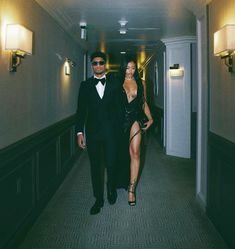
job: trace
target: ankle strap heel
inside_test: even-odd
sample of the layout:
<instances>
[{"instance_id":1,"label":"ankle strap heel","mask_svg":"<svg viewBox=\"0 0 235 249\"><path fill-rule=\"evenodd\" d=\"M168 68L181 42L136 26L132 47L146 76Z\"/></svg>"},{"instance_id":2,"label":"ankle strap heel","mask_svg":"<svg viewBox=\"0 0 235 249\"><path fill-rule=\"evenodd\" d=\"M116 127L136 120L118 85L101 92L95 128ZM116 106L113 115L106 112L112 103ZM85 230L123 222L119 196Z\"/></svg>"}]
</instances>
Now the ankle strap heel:
<instances>
[{"instance_id":1,"label":"ankle strap heel","mask_svg":"<svg viewBox=\"0 0 235 249\"><path fill-rule=\"evenodd\" d=\"M132 183L130 183L128 189L128 193L130 193L134 196L134 200L128 200L128 204L131 206L135 206L136 204L136 193L135 195L136 182Z\"/></svg>"}]
</instances>

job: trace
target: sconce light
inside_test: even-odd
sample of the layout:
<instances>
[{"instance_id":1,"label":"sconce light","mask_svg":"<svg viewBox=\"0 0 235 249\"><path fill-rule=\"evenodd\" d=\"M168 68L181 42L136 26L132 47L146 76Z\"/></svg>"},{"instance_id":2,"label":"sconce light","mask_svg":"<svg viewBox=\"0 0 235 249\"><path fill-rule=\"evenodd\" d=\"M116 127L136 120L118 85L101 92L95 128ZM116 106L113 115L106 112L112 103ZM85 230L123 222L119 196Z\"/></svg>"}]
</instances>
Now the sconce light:
<instances>
[{"instance_id":1,"label":"sconce light","mask_svg":"<svg viewBox=\"0 0 235 249\"><path fill-rule=\"evenodd\" d=\"M179 64L174 64L174 65L169 67L170 71L170 76L173 77L182 77L184 74L184 70L182 69L180 69Z\"/></svg>"},{"instance_id":2,"label":"sconce light","mask_svg":"<svg viewBox=\"0 0 235 249\"><path fill-rule=\"evenodd\" d=\"M9 71L11 72L15 72L17 71L17 67L21 62L21 58L24 58L26 54L32 55L32 43L33 35L32 31L31 31L27 29L23 26L18 24L8 24L6 27L6 35L5 50L9 50L11 51L10 62Z\"/></svg>"},{"instance_id":3,"label":"sconce light","mask_svg":"<svg viewBox=\"0 0 235 249\"><path fill-rule=\"evenodd\" d=\"M223 58L225 63L225 64L228 68L229 73L230 72L233 72L233 54L235 50L235 24L230 24L223 26L221 29L214 33L214 55L216 56L220 56L222 60Z\"/></svg>"},{"instance_id":4,"label":"sconce light","mask_svg":"<svg viewBox=\"0 0 235 249\"><path fill-rule=\"evenodd\" d=\"M65 59L64 69L65 71L65 75L70 75L71 73L71 67L75 67L76 65L77 64L68 58Z\"/></svg>"},{"instance_id":5,"label":"sconce light","mask_svg":"<svg viewBox=\"0 0 235 249\"><path fill-rule=\"evenodd\" d=\"M80 23L81 33L81 38L82 40L86 40L87 38L87 23L85 21L81 21Z\"/></svg>"},{"instance_id":6,"label":"sconce light","mask_svg":"<svg viewBox=\"0 0 235 249\"><path fill-rule=\"evenodd\" d=\"M71 74L70 65L67 59L66 59L64 67L65 73L65 75L70 75Z\"/></svg>"}]
</instances>

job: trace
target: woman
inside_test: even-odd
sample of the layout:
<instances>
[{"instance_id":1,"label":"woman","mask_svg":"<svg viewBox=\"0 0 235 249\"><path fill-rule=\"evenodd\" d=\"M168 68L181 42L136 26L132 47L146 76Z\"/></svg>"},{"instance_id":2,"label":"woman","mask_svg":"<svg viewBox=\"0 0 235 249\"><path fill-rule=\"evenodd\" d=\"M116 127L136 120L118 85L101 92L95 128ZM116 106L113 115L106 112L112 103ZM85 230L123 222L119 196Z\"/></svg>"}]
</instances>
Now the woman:
<instances>
[{"instance_id":1,"label":"woman","mask_svg":"<svg viewBox=\"0 0 235 249\"><path fill-rule=\"evenodd\" d=\"M130 164L126 167L129 171L129 175L126 171L126 175L130 177L128 177L129 184L128 191L128 201L129 205L134 206L136 202L135 190L140 166L140 149L142 134L145 131L152 125L153 121L150 111L149 107L146 101L146 90L145 81L141 80L140 75L139 77L136 61L132 58L126 58L126 60L121 67L120 74L120 78L122 85L121 93L122 115L123 116L122 121L122 134L121 143L120 147L122 150L121 154L123 159L120 166L124 164L129 163ZM122 187L126 188L125 177L126 176L122 175ZM147 118L146 120L142 120L145 115ZM127 157L124 156L125 152L128 153Z\"/></svg>"}]
</instances>

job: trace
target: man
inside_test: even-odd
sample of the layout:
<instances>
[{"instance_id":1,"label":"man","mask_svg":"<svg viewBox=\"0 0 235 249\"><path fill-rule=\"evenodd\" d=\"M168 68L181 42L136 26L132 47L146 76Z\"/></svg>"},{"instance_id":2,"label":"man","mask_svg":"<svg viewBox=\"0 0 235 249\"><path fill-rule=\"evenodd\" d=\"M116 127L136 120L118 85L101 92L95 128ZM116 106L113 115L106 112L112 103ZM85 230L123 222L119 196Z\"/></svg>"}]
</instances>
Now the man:
<instances>
[{"instance_id":1,"label":"man","mask_svg":"<svg viewBox=\"0 0 235 249\"><path fill-rule=\"evenodd\" d=\"M78 106L77 115L78 119L77 126L77 136L78 145L83 149L88 148L88 155L90 160L93 194L96 200L90 211L92 215L99 213L104 204L104 171L102 166L103 158L106 165L107 173L107 195L108 201L111 205L115 203L117 198L117 194L115 186L115 167L117 151L116 137L117 133L115 131L117 127L116 118L117 120L117 104L116 100L118 95L117 90L118 84L116 80L108 74L106 76L106 55L103 53L98 51L93 53L90 57L94 76L81 83L78 98ZM84 135L84 126L85 130L86 139Z\"/></svg>"}]
</instances>

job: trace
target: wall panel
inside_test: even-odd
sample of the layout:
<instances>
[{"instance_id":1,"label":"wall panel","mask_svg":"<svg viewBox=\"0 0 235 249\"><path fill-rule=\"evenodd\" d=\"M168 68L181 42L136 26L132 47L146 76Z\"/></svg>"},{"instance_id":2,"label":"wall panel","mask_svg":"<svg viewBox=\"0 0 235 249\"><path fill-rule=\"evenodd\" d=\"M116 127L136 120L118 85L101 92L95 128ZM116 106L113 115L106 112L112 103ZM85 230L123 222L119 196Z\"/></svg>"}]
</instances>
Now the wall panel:
<instances>
[{"instance_id":1,"label":"wall panel","mask_svg":"<svg viewBox=\"0 0 235 249\"><path fill-rule=\"evenodd\" d=\"M207 211L208 215L217 228L231 247L231 248L235 248L235 184L235 168L234 164L235 160L235 144L213 133L209 133L209 152L208 159L209 157L208 174L208 198Z\"/></svg>"},{"instance_id":2,"label":"wall panel","mask_svg":"<svg viewBox=\"0 0 235 249\"><path fill-rule=\"evenodd\" d=\"M1 177L0 182L0 203L1 201L0 210L0 218L1 222L0 229L0 245L4 244L8 240L10 239L12 234L19 228L21 224L27 216L32 211L34 204L35 195L34 186L34 166L32 158L28 158L25 162L15 161L15 170L11 171L6 175Z\"/></svg>"},{"instance_id":3,"label":"wall panel","mask_svg":"<svg viewBox=\"0 0 235 249\"><path fill-rule=\"evenodd\" d=\"M72 166L74 161L81 152L75 144L75 128L76 117L74 115L24 139L0 151L0 199L1 203L0 208L0 248L8 249L16 248L17 243L22 239L32 223L38 216L44 207L55 192ZM61 171L59 165L64 165Z\"/></svg>"}]
</instances>

